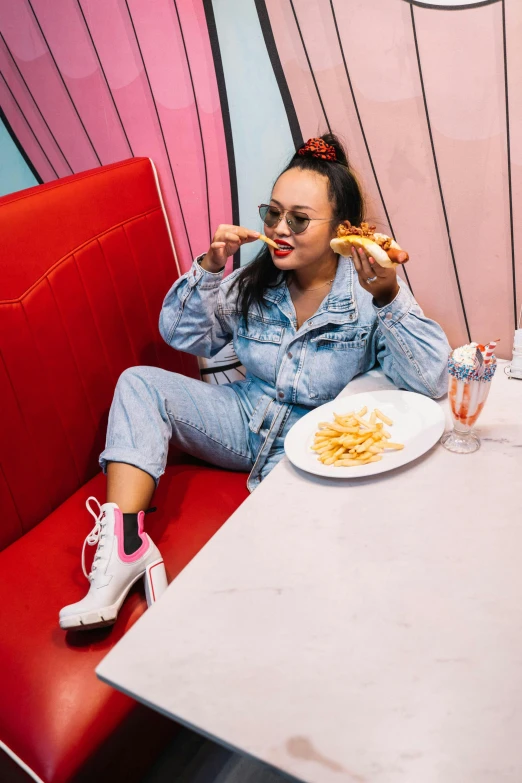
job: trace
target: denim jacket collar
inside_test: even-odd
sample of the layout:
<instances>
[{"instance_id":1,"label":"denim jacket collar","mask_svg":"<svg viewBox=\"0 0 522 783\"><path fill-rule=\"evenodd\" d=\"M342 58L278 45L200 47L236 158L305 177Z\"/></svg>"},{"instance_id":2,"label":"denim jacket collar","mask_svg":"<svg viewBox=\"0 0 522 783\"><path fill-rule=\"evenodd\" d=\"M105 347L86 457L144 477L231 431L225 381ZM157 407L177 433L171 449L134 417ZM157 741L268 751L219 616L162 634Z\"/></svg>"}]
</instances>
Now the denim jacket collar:
<instances>
[{"instance_id":1,"label":"denim jacket collar","mask_svg":"<svg viewBox=\"0 0 522 783\"><path fill-rule=\"evenodd\" d=\"M349 312L355 310L354 283L354 269L351 259L340 256L339 259L335 278L331 289L328 295L324 300L316 313L317 316L327 313L335 314ZM266 290L263 295L265 299L275 304L286 312L283 301L286 297L288 291L286 282L283 278L276 287Z\"/></svg>"}]
</instances>

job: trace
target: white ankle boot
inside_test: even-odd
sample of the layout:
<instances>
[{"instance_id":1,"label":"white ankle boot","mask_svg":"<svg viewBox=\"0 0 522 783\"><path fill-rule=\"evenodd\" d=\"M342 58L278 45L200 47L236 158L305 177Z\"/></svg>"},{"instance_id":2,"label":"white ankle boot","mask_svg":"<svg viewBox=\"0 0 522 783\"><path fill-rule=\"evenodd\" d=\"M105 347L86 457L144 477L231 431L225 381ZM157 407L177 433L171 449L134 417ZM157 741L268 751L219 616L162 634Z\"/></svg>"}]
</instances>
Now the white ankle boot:
<instances>
[{"instance_id":1,"label":"white ankle boot","mask_svg":"<svg viewBox=\"0 0 522 783\"><path fill-rule=\"evenodd\" d=\"M129 555L125 554L123 515L116 503L106 503L102 505L93 497L89 497L86 503L86 507L95 519L95 527L85 539L82 550L82 569L90 584L89 593L80 601L62 608L59 614L59 624L62 629L100 627L113 624L129 590L136 581L144 577L146 598L148 607L157 600L168 586L164 564L160 552L147 534L143 531L144 511L138 513L138 536L142 543L138 550ZM85 566L85 547L97 545L91 571L88 575ZM91 501L97 505L96 513L90 506Z\"/></svg>"}]
</instances>

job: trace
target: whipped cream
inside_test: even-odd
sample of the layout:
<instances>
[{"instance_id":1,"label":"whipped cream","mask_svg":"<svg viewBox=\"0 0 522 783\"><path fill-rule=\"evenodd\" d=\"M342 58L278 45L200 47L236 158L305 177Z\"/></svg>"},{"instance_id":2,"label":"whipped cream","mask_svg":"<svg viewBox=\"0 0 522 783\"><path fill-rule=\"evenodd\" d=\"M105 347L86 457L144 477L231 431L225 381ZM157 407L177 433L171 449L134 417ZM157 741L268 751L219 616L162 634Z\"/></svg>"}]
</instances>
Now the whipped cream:
<instances>
[{"instance_id":1,"label":"whipped cream","mask_svg":"<svg viewBox=\"0 0 522 783\"><path fill-rule=\"evenodd\" d=\"M475 357L478 344L474 342L457 348L452 353L452 357L455 362L466 366L473 367L475 363Z\"/></svg>"}]
</instances>

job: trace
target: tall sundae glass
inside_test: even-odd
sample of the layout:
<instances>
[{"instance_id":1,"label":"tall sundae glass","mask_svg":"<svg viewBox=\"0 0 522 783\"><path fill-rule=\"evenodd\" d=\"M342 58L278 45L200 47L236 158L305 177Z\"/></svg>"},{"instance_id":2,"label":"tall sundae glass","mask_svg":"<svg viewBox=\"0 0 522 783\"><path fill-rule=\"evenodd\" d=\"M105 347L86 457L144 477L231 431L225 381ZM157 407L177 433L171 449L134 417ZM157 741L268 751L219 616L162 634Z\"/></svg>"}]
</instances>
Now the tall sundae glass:
<instances>
[{"instance_id":1,"label":"tall sundae glass","mask_svg":"<svg viewBox=\"0 0 522 783\"><path fill-rule=\"evenodd\" d=\"M472 453L480 448L480 440L472 428L478 419L487 399L497 364L493 351L497 342L492 342L485 346L472 342L453 351L448 360L449 384L449 402L454 425L453 429L442 437L441 442L446 449L458 453Z\"/></svg>"}]
</instances>

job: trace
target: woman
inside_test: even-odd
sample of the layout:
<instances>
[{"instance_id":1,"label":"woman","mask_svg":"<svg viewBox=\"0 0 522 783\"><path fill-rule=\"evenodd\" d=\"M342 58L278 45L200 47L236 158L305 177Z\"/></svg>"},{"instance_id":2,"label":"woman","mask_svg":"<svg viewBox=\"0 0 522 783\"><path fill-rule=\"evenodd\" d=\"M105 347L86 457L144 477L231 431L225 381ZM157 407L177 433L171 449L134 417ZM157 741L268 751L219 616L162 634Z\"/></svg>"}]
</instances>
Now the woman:
<instances>
[{"instance_id":1,"label":"woman","mask_svg":"<svg viewBox=\"0 0 522 783\"><path fill-rule=\"evenodd\" d=\"M307 410L334 398L353 377L379 364L395 385L437 398L445 392L449 345L440 326L426 318L408 289L400 284L394 269L382 268L362 252L353 250L352 259L338 257L329 246L341 221L359 225L364 217L361 191L338 139L331 134L310 141L298 150L273 187L270 204L259 207L267 235L278 243L279 251L265 246L251 264L222 280L226 260L243 244L258 240L259 232L236 226L220 225L207 253L195 260L190 271L177 280L164 300L160 318L160 334L174 348L201 356L212 356L231 341L247 372L246 380L217 387L153 367L137 367L126 370L118 381L109 419L106 447L99 460L108 477L107 502L91 511L97 523L85 543L97 544L87 597L59 612L62 628L94 626L113 623L131 585L144 575L149 603L156 588L166 585L161 555L143 529L144 510L148 508L158 480L164 471L170 442L194 456L229 469L249 472L248 486L251 491L282 458L285 433ZM401 264L409 258L404 251L388 251Z\"/></svg>"}]
</instances>

